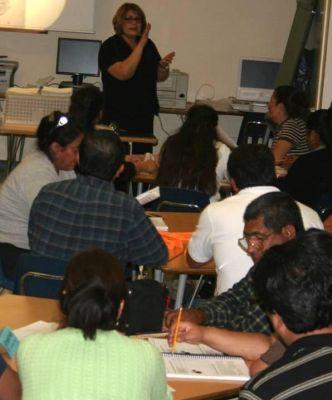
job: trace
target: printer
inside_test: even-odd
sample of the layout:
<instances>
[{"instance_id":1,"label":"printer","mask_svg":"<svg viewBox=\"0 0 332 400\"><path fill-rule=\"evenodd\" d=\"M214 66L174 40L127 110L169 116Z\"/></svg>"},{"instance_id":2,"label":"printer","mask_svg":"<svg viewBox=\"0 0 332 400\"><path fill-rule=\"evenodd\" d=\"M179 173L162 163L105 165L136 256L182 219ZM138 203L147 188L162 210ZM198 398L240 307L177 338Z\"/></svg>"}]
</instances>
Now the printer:
<instances>
[{"instance_id":1,"label":"printer","mask_svg":"<svg viewBox=\"0 0 332 400\"><path fill-rule=\"evenodd\" d=\"M0 94L5 94L8 88L14 85L14 74L18 67L18 62L14 61L0 60Z\"/></svg>"},{"instance_id":2,"label":"printer","mask_svg":"<svg viewBox=\"0 0 332 400\"><path fill-rule=\"evenodd\" d=\"M169 76L165 81L161 82L157 82L157 93L159 104L161 108L177 108L184 109L186 108L189 77L187 73L182 72L178 70L171 70Z\"/></svg>"}]
</instances>

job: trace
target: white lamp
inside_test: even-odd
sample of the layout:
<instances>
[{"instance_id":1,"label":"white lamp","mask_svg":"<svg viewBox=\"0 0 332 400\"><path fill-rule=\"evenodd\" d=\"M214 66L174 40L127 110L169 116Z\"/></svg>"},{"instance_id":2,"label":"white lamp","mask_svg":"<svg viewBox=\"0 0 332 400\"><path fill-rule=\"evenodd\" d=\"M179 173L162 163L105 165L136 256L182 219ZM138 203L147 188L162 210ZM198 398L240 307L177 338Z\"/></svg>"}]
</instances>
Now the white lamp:
<instances>
[{"instance_id":1,"label":"white lamp","mask_svg":"<svg viewBox=\"0 0 332 400\"><path fill-rule=\"evenodd\" d=\"M62 12L66 4L66 0L55 0L51 1L47 0L25 0L25 28L30 29L42 29L47 30L47 28L55 22Z\"/></svg>"}]
</instances>

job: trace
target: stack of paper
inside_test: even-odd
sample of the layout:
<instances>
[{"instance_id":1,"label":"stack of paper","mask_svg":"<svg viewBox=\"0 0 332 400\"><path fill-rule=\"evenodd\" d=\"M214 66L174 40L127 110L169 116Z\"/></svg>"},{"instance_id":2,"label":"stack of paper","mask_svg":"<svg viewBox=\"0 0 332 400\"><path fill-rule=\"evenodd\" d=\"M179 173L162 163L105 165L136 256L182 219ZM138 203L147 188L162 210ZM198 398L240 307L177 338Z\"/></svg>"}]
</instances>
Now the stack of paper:
<instances>
[{"instance_id":1,"label":"stack of paper","mask_svg":"<svg viewBox=\"0 0 332 400\"><path fill-rule=\"evenodd\" d=\"M177 344L175 353L170 352L166 339L157 339L153 338L148 340L157 347L162 352L166 370L166 374L168 378L178 378L208 380L226 380L247 381L250 377L248 368L242 358L238 357L232 357L226 356L219 352L205 345L194 345L183 343Z\"/></svg>"}]
</instances>

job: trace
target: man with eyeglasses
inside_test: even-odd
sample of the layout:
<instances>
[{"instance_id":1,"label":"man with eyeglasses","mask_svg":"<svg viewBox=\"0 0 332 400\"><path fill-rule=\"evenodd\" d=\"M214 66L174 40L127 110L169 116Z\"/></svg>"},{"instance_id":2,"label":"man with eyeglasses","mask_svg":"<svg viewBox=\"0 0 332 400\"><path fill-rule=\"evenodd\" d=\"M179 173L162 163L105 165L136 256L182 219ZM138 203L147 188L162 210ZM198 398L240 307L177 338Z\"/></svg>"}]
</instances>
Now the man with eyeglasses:
<instances>
[{"instance_id":1,"label":"man with eyeglasses","mask_svg":"<svg viewBox=\"0 0 332 400\"><path fill-rule=\"evenodd\" d=\"M252 282L252 276L256 267L254 265L245 277L226 292L212 299L201 301L197 309L183 310L180 324L178 340L193 343L204 343L218 350L233 355L239 355L250 361L256 361L270 346L273 340L270 336L273 330L267 316L258 303L254 294ZM275 245L284 243L295 237L297 233L302 232L304 228L299 206L288 194L281 192L273 192L260 196L249 204L244 213L244 225L243 238L239 238L239 244L252 258L255 263L261 259L265 251ZM170 341L173 337L172 325L178 315L176 310L165 315L165 327L170 329ZM204 327L198 324L209 325Z\"/></svg>"},{"instance_id":2,"label":"man with eyeglasses","mask_svg":"<svg viewBox=\"0 0 332 400\"><path fill-rule=\"evenodd\" d=\"M150 25L146 20L144 12L136 3L124 3L117 11L113 19L114 35L103 42L99 54L99 64L102 75L104 99L103 123L107 124L113 122L117 123L121 129L126 130L132 136L153 136L153 117L159 110L156 88L156 82L166 80L169 74L169 66L173 59L175 52L167 54L162 60L154 43L149 39ZM139 143L134 143L132 152L137 153L151 152L153 146Z\"/></svg>"},{"instance_id":3,"label":"man with eyeglasses","mask_svg":"<svg viewBox=\"0 0 332 400\"><path fill-rule=\"evenodd\" d=\"M199 219L198 225L189 242L187 255L188 263L192 268L202 267L213 258L216 266L217 277L216 294L224 292L245 276L253 263L249 254L241 249L238 243L238 239L243 233L243 214L249 203L265 193L279 191L273 184L276 180L273 154L268 147L260 144L246 144L238 147L230 154L227 165L227 169L234 195L221 201L210 204L202 212ZM321 228L321 222L317 213L308 207L301 204L301 211L305 228L313 227Z\"/></svg>"}]
</instances>

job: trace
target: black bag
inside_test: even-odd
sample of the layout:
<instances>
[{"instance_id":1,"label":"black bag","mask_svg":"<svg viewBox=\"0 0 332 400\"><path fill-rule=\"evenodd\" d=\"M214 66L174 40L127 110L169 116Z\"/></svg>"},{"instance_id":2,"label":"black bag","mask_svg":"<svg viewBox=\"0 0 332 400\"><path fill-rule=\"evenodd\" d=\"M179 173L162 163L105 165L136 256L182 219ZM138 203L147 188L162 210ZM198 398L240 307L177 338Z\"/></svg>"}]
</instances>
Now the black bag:
<instances>
[{"instance_id":1,"label":"black bag","mask_svg":"<svg viewBox=\"0 0 332 400\"><path fill-rule=\"evenodd\" d=\"M158 282L153 280L137 280L127 283L128 289L128 293L123 313L119 321L118 329L128 335L143 333L160 332L162 327L163 316L166 308L169 302L169 293L166 287Z\"/></svg>"}]
</instances>

